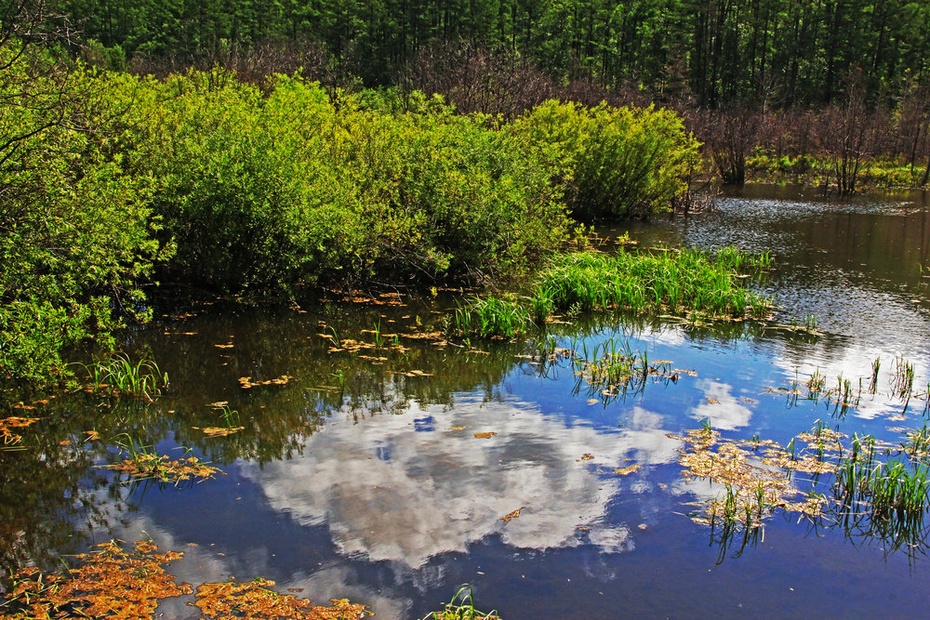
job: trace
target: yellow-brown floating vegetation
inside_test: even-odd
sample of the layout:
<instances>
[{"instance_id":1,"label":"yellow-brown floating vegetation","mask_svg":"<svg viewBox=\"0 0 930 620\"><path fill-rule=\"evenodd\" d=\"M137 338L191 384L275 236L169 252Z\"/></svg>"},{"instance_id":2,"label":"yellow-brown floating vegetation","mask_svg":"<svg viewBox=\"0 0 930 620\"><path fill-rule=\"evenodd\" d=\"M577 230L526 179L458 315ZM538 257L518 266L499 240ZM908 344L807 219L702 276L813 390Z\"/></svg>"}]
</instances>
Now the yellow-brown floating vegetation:
<instances>
[{"instance_id":1,"label":"yellow-brown floating vegetation","mask_svg":"<svg viewBox=\"0 0 930 620\"><path fill-rule=\"evenodd\" d=\"M22 436L19 432L20 429L26 428L37 422L40 418L10 416L6 418L0 419L0 441L2 441L2 447L7 448L13 447L22 440Z\"/></svg>"},{"instance_id":2,"label":"yellow-brown floating vegetation","mask_svg":"<svg viewBox=\"0 0 930 620\"><path fill-rule=\"evenodd\" d=\"M684 436L669 436L684 443L679 462L685 469L683 474L686 479L701 478L723 486L724 492L692 517L696 522L711 525L718 522L741 525L753 529L761 527L765 518L778 508L812 517L819 517L827 506L826 497L804 494L792 484L790 472L803 472L817 475L835 473L842 449L841 440L843 435L830 429L815 426L815 431L797 436L785 449L773 441L754 439L749 441L721 439L718 433L708 427L687 431Z\"/></svg>"},{"instance_id":3,"label":"yellow-brown floating vegetation","mask_svg":"<svg viewBox=\"0 0 930 620\"><path fill-rule=\"evenodd\" d=\"M225 437L231 435L244 429L246 427L240 426L234 427L207 427L203 428L197 427L191 427L195 430L200 430L206 437Z\"/></svg>"},{"instance_id":4,"label":"yellow-brown floating vegetation","mask_svg":"<svg viewBox=\"0 0 930 620\"><path fill-rule=\"evenodd\" d=\"M286 594L282 594L270 589L275 583L262 577L249 582L243 583L229 582L203 584L197 588L195 606L199 608L205 619L214 620L237 618L262 619L275 620L281 618L300 620L357 620L374 614L362 605L350 603L348 599L331 599L331 606L326 607L313 605L311 601Z\"/></svg>"},{"instance_id":5,"label":"yellow-brown floating vegetation","mask_svg":"<svg viewBox=\"0 0 930 620\"><path fill-rule=\"evenodd\" d=\"M82 564L65 575L54 572L45 574L36 567L27 567L14 574L12 587L7 596L8 603L15 610L5 617L19 619L43 619L73 617L100 618L153 618L159 600L192 593L190 585L176 583L174 577L165 571L164 565L181 558L183 554L175 552L158 553L155 545L148 541L137 542L133 551L126 551L115 540L99 545L98 551L77 555L76 559Z\"/></svg>"},{"instance_id":6,"label":"yellow-brown floating vegetation","mask_svg":"<svg viewBox=\"0 0 930 620\"><path fill-rule=\"evenodd\" d=\"M193 480L201 481L212 478L218 473L222 473L218 468L201 461L198 457L192 456L185 458L172 460L166 455L160 455L148 452L138 452L120 462L100 467L127 474L132 478L141 479L150 479L177 484Z\"/></svg>"},{"instance_id":7,"label":"yellow-brown floating vegetation","mask_svg":"<svg viewBox=\"0 0 930 620\"><path fill-rule=\"evenodd\" d=\"M625 476L629 475L638 471L642 469L642 464L634 464L626 467L614 469L613 473L616 475Z\"/></svg>"},{"instance_id":8,"label":"yellow-brown floating vegetation","mask_svg":"<svg viewBox=\"0 0 930 620\"><path fill-rule=\"evenodd\" d=\"M239 378L239 384L242 389L249 389L253 387L275 385L285 385L295 377L287 375L283 375L279 377L267 380L258 380L254 381L248 376Z\"/></svg>"},{"instance_id":9,"label":"yellow-brown floating vegetation","mask_svg":"<svg viewBox=\"0 0 930 620\"><path fill-rule=\"evenodd\" d=\"M501 518L501 521L507 523L514 519L520 517L522 510L526 507L521 507L513 511L512 511Z\"/></svg>"},{"instance_id":10,"label":"yellow-brown floating vegetation","mask_svg":"<svg viewBox=\"0 0 930 620\"><path fill-rule=\"evenodd\" d=\"M478 432L474 433L474 437L476 438L483 439L488 439L493 437L498 433L491 431L487 432Z\"/></svg>"},{"instance_id":11,"label":"yellow-brown floating vegetation","mask_svg":"<svg viewBox=\"0 0 930 620\"><path fill-rule=\"evenodd\" d=\"M137 541L132 551L126 551L117 540L98 545L100 550L75 556L79 566L70 570L64 575L57 572L44 573L36 567L27 567L14 574L13 583L4 604L9 610L3 617L22 620L80 617L85 618L139 619L154 618L160 600L194 593L192 587L187 583L178 584L164 566L183 557L181 552L159 553L155 544L150 541ZM300 620L357 620L373 614L365 606L351 603L346 599L332 599L330 606L315 606L310 601L271 590L274 582L261 578L245 583L226 582L201 584L197 589L195 605L207 620L238 618L263 619L286 618Z\"/></svg>"}]
</instances>

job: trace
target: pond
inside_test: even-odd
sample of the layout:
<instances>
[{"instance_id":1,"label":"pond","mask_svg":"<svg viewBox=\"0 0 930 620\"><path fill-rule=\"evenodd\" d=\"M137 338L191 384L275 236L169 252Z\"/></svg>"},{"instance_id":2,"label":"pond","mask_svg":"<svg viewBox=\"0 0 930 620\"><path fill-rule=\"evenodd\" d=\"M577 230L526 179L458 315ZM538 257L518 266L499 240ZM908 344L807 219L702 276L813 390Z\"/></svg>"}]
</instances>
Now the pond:
<instances>
[{"instance_id":1,"label":"pond","mask_svg":"<svg viewBox=\"0 0 930 620\"><path fill-rule=\"evenodd\" d=\"M749 188L720 198L715 211L629 228L641 245L716 247L728 244L774 254L775 266L757 287L776 302L776 317L768 324L697 325L671 319L603 318L554 327L558 346L586 352L608 341L668 363L669 372L606 395L579 378L571 357L536 354L547 342L449 344L436 334L457 294L448 290L418 298L390 294L365 300L332 298L298 308L247 307L233 304L192 304L149 327L126 333L122 349L151 356L170 377L170 385L155 402L105 400L80 393L36 404L43 445L0 453L4 470L0 501L0 555L7 565L78 552L101 540L152 538L161 548L185 551L170 570L187 583L264 577L317 602L341 596L369 605L380 618L421 618L470 583L479 609L496 610L505 618L913 616L925 613L930 577L923 529L901 546L851 523L778 511L750 536L728 537L691 518L722 491L719 485L683 476L681 435L707 424L724 438L773 440L783 446L818 424L849 436L867 434L894 445L925 423L925 394L930 376L930 203L925 193L826 201L790 188ZM118 461L128 445L151 446L160 454L201 456L224 473L195 484L128 483L125 476L99 466ZM857 400L813 397L805 386L812 376L825 377L824 394L847 379ZM914 370L914 399L896 398L896 373L905 363ZM800 492L830 493L830 479L799 475L791 480ZM164 617L198 617L184 599L163 604ZM877 390L864 390L875 360L880 360ZM203 428L243 428L225 436L209 436Z\"/></svg>"}]
</instances>

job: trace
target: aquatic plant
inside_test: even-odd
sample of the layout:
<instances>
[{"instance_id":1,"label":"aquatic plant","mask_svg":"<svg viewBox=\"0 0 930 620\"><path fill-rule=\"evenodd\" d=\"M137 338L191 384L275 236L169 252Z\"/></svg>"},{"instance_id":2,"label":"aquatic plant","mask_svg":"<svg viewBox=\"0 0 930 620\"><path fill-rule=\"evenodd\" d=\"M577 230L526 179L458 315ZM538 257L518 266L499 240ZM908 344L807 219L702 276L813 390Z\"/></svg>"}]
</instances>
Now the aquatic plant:
<instances>
[{"instance_id":1,"label":"aquatic plant","mask_svg":"<svg viewBox=\"0 0 930 620\"><path fill-rule=\"evenodd\" d=\"M834 495L838 503L836 511L838 520L849 530L856 529L866 536L886 541L892 550L904 547L913 548L913 544L924 536L924 516L930 506L928 487L930 483L930 468L923 462L894 460L886 462L876 462L875 457L875 441L873 437L854 438L851 455L841 460L837 470L834 488ZM913 455L923 454L922 446L914 446L909 452Z\"/></svg>"},{"instance_id":2,"label":"aquatic plant","mask_svg":"<svg viewBox=\"0 0 930 620\"><path fill-rule=\"evenodd\" d=\"M143 358L134 363L127 353L113 353L109 358L92 362L88 364L74 364L84 370L90 382L88 389L95 392L103 392L117 397L124 396L146 399L151 402L161 393L161 388L169 384L168 373L161 371L153 360Z\"/></svg>"},{"instance_id":3,"label":"aquatic plant","mask_svg":"<svg viewBox=\"0 0 930 620\"><path fill-rule=\"evenodd\" d=\"M871 375L868 390L869 394L874 395L878 388L878 380L881 364L881 359L879 355L871 364Z\"/></svg>"},{"instance_id":4,"label":"aquatic plant","mask_svg":"<svg viewBox=\"0 0 930 620\"><path fill-rule=\"evenodd\" d=\"M219 468L209 465L195 456L172 460L166 455L159 455L154 448L123 434L124 439L118 439L114 443L119 446L124 457L121 462L100 466L103 468L127 474L131 479L142 480L153 480L160 483L170 483L177 485L182 483L208 479L220 472Z\"/></svg>"},{"instance_id":5,"label":"aquatic plant","mask_svg":"<svg viewBox=\"0 0 930 620\"><path fill-rule=\"evenodd\" d=\"M647 352L634 352L626 340L621 341L611 338L603 342L597 343L590 352L584 344L581 352L573 351L570 357L578 379L574 392L579 392L582 385L586 385L591 396L596 396L606 404L616 399L641 392L650 378L656 380L672 380L671 362L666 360L657 360L650 363Z\"/></svg>"},{"instance_id":6,"label":"aquatic plant","mask_svg":"<svg viewBox=\"0 0 930 620\"><path fill-rule=\"evenodd\" d=\"M165 570L166 564L182 559L183 552L158 553L157 545L144 539L135 543L133 550L127 551L115 540L98 545L98 550L74 556L79 566L62 571L45 572L34 566L23 568L13 575L12 584L0 606L6 618L34 618L84 617L91 618L154 618L160 600L194 593L192 587L187 583L177 584L174 576ZM236 618L314 620L359 620L372 614L365 606L351 603L346 599L333 599L330 606L314 606L310 601L271 590L275 582L259 578L247 583L205 583L197 587L194 605L199 608L205 619Z\"/></svg>"},{"instance_id":7,"label":"aquatic plant","mask_svg":"<svg viewBox=\"0 0 930 620\"><path fill-rule=\"evenodd\" d=\"M742 285L747 271L758 271L767 267L771 259L768 255L751 255L730 247L719 250L716 256L692 249L631 252L621 249L614 255L591 251L557 255L535 278L529 298L497 297L477 298L467 305L458 307L450 322L453 332L462 335L514 337L535 325L541 326L560 313L573 317L583 312L621 310L640 314L662 312L698 318L741 320L745 318L764 318L769 312L771 303Z\"/></svg>"},{"instance_id":8,"label":"aquatic plant","mask_svg":"<svg viewBox=\"0 0 930 620\"><path fill-rule=\"evenodd\" d=\"M909 400L913 390L913 383L915 379L915 365L901 356L895 357L895 364L892 379L892 394L896 397L905 401Z\"/></svg>"},{"instance_id":9,"label":"aquatic plant","mask_svg":"<svg viewBox=\"0 0 930 620\"><path fill-rule=\"evenodd\" d=\"M476 335L483 338L499 337L506 338L512 338L524 333L534 325L527 310L519 300L512 298L508 299L493 296L485 298L476 297L470 302L464 305L458 305L453 315L450 327L453 333L464 335Z\"/></svg>"},{"instance_id":10,"label":"aquatic plant","mask_svg":"<svg viewBox=\"0 0 930 620\"><path fill-rule=\"evenodd\" d=\"M423 620L501 620L494 611L487 613L482 612L475 609L473 598L473 592L471 586L465 585L460 588L448 604L447 602L442 610L432 612L423 618Z\"/></svg>"},{"instance_id":11,"label":"aquatic plant","mask_svg":"<svg viewBox=\"0 0 930 620\"><path fill-rule=\"evenodd\" d=\"M553 259L537 278L534 290L537 307L551 306L554 312L563 312L576 305L583 311L619 309L640 313L662 311L679 315L700 314L715 318L741 319L746 317L763 318L769 311L770 303L744 287L741 276L749 264L757 266L767 264L767 259L747 257L741 261L734 258L743 254L734 248L724 248L715 257L697 250L655 250L647 252L629 252L622 249L612 255L590 252L562 255Z\"/></svg>"}]
</instances>

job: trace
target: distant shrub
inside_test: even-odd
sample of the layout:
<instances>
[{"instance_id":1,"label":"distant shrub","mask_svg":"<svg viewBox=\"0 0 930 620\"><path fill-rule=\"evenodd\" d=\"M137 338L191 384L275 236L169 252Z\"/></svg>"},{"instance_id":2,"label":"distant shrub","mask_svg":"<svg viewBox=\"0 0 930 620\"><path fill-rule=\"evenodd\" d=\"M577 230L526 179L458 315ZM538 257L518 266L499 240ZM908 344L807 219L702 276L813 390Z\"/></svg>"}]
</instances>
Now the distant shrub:
<instances>
[{"instance_id":1,"label":"distant shrub","mask_svg":"<svg viewBox=\"0 0 930 620\"><path fill-rule=\"evenodd\" d=\"M634 217L646 217L668 210L673 199L687 189L685 179L698 158L696 139L685 132L681 118L671 111L653 108L615 108L603 104L593 109L549 100L513 123L510 131L524 140L528 151L550 167L554 181L564 187L566 201L574 218L585 221Z\"/></svg>"}]
</instances>

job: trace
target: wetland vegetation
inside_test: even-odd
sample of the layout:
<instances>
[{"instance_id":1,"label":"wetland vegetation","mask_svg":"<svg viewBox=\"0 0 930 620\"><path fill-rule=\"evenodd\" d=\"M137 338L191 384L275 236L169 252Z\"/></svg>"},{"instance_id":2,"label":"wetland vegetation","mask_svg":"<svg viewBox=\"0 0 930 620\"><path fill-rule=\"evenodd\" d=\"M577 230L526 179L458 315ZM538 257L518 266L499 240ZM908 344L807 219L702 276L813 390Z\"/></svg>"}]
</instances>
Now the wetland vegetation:
<instances>
[{"instance_id":1,"label":"wetland vegetation","mask_svg":"<svg viewBox=\"0 0 930 620\"><path fill-rule=\"evenodd\" d=\"M763 615L779 604L785 615L883 614L889 610L870 590L894 590L901 615L925 613L930 396L929 210L926 194L860 196L862 185L927 185L927 90L909 47L882 37L845 40L876 54L865 71L819 48L780 85L763 78L792 60L760 52L749 76L717 65L739 45L704 50L678 80L682 59L665 46L658 92L611 63L572 52L546 71L516 49L536 50L529 15L526 33L510 24L510 50L425 36L386 60L400 76L394 86L349 76L350 57L379 47L346 27L346 40L306 41L303 17L267 41L207 38L176 66L161 36L124 21L105 33L86 6L19 0L0 9L0 559L5 616L278 617L496 618L487 601L506 618L603 617L621 608L636 617ZM748 25L727 8L700 10L690 32L741 39L750 31L772 42L789 31L839 50L837 30L801 33L816 13L768 10ZM711 174L734 187L754 178L802 180L817 191L748 187L705 204L694 188ZM73 41L64 14L76 15L103 40ZM884 26L917 37L899 17L925 14L912 2ZM686 6L671 2L664 10L628 18L645 26ZM645 48L624 63L650 75ZM857 3L862 13L892 19L877 4ZM837 8L832 25L860 23ZM797 76L819 66L805 93Z\"/></svg>"}]
</instances>

